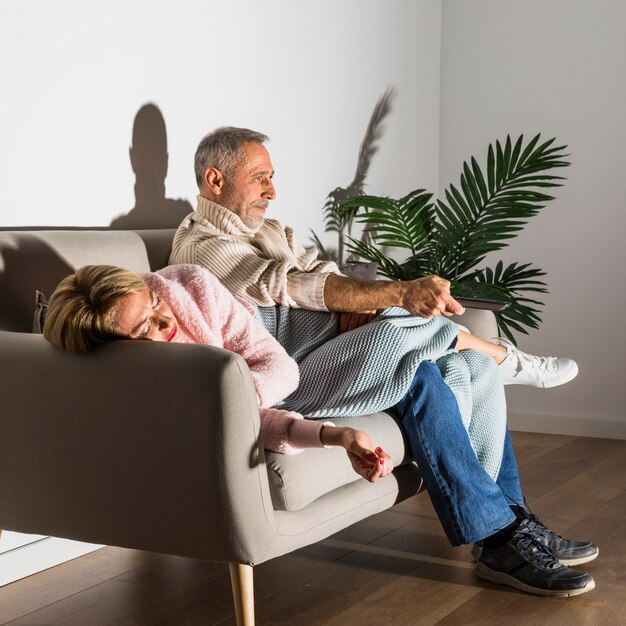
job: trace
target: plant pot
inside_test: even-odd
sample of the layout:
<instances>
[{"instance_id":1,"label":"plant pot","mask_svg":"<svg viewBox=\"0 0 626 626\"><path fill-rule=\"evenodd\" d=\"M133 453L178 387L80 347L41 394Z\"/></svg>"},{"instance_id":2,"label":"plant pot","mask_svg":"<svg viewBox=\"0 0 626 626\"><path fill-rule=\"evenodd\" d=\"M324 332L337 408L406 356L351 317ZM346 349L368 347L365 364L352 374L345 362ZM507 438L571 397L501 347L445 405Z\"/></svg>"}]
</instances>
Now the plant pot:
<instances>
[{"instance_id":1,"label":"plant pot","mask_svg":"<svg viewBox=\"0 0 626 626\"><path fill-rule=\"evenodd\" d=\"M452 321L468 329L470 333L484 339L488 340L499 336L495 315L492 311L481 309L477 309L466 307L466 311L464 315L455 315L451 317Z\"/></svg>"},{"instance_id":2,"label":"plant pot","mask_svg":"<svg viewBox=\"0 0 626 626\"><path fill-rule=\"evenodd\" d=\"M354 262L338 267L342 274L349 277L361 280L375 280L377 276L377 271L378 265L374 262Z\"/></svg>"}]
</instances>

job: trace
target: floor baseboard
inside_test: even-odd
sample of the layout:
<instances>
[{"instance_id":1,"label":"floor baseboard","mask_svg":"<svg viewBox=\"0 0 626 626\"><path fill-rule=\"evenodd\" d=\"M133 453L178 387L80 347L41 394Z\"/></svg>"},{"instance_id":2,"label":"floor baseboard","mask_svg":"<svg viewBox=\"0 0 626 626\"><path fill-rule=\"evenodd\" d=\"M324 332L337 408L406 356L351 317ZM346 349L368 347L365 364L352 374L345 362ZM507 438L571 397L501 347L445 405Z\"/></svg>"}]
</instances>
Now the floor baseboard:
<instances>
[{"instance_id":1,"label":"floor baseboard","mask_svg":"<svg viewBox=\"0 0 626 626\"><path fill-rule=\"evenodd\" d=\"M528 414L516 412L511 412L508 416L508 422L510 430L514 431L569 435L626 440L626 420L615 420L593 417Z\"/></svg>"}]
</instances>

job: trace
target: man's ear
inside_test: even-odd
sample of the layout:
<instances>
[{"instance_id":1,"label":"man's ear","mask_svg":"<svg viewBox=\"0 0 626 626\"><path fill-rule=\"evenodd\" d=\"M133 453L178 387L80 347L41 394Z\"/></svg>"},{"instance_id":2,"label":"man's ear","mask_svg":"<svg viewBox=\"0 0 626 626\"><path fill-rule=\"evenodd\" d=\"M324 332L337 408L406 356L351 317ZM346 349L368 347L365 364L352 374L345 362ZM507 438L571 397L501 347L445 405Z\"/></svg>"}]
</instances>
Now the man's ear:
<instances>
[{"instance_id":1,"label":"man's ear","mask_svg":"<svg viewBox=\"0 0 626 626\"><path fill-rule=\"evenodd\" d=\"M203 180L206 190L210 191L213 195L218 196L221 194L224 188L224 177L220 170L214 167L210 167L205 170Z\"/></svg>"}]
</instances>

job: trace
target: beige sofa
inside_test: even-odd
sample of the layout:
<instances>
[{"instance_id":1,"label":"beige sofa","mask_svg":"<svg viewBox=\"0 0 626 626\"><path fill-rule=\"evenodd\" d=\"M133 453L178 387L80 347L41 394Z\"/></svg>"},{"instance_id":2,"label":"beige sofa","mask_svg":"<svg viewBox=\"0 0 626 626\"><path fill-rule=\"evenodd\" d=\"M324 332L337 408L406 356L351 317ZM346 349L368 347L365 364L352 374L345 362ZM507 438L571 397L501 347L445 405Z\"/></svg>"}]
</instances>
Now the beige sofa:
<instances>
[{"instance_id":1,"label":"beige sofa","mask_svg":"<svg viewBox=\"0 0 626 626\"><path fill-rule=\"evenodd\" d=\"M254 389L246 364L239 356L214 347L143 342L115 342L89 355L66 354L31 332L36 289L49 295L60 279L84 263L113 263L137 271L155 270L167 264L173 231L65 231L0 231L0 528L230 563L237 623L253 624L252 566L312 543L417 493L421 484L418 470L407 454L403 437L394 420L386 413L334 421L366 429L392 456L396 468L391 476L372 485L355 475L341 449L312 449L291 457L264 452L259 436L259 417Z\"/></svg>"}]
</instances>

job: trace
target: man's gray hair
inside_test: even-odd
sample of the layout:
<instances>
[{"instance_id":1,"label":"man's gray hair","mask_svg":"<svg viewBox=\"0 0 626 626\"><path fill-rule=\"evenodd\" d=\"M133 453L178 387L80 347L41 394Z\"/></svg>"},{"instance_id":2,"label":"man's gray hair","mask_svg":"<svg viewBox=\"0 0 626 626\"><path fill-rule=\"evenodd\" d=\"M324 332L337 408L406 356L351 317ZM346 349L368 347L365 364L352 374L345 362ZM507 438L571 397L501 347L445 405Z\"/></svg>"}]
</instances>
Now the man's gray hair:
<instances>
[{"instance_id":1,"label":"man's gray hair","mask_svg":"<svg viewBox=\"0 0 626 626\"><path fill-rule=\"evenodd\" d=\"M229 127L220 127L205 136L200 142L196 150L194 164L196 180L199 188L201 187L204 179L204 174L209 167L215 167L226 177L230 177L243 158L246 144L253 142L262 144L268 141L268 136L245 128Z\"/></svg>"}]
</instances>

